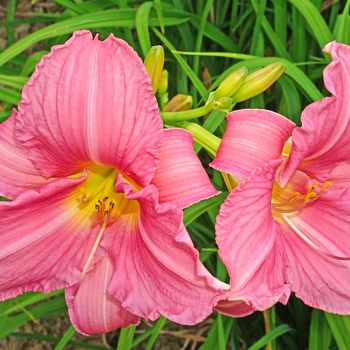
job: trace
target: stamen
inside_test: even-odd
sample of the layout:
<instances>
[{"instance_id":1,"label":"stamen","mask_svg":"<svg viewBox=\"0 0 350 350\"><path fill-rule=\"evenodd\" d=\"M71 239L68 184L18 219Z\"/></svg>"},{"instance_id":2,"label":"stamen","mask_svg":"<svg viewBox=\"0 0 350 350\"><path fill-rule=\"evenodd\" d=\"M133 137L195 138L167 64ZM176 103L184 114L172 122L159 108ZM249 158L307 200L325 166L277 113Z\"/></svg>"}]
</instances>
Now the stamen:
<instances>
[{"instance_id":1,"label":"stamen","mask_svg":"<svg viewBox=\"0 0 350 350\"><path fill-rule=\"evenodd\" d=\"M324 192L327 187L332 185L332 182L328 181L329 182L325 182L323 186L321 188L319 195Z\"/></svg>"},{"instance_id":2,"label":"stamen","mask_svg":"<svg viewBox=\"0 0 350 350\"><path fill-rule=\"evenodd\" d=\"M305 202L309 201L313 201L312 200L317 198L318 196L315 192L311 192L307 194L304 199Z\"/></svg>"},{"instance_id":3,"label":"stamen","mask_svg":"<svg viewBox=\"0 0 350 350\"><path fill-rule=\"evenodd\" d=\"M99 198L95 205L94 222L99 223L101 221L102 215L101 213L104 211L105 204Z\"/></svg>"},{"instance_id":4,"label":"stamen","mask_svg":"<svg viewBox=\"0 0 350 350\"><path fill-rule=\"evenodd\" d=\"M103 224L96 239L89 255L82 272L80 279L81 282L83 279L90 266L90 265L98 247L101 240L107 224L105 223L103 223Z\"/></svg>"},{"instance_id":5,"label":"stamen","mask_svg":"<svg viewBox=\"0 0 350 350\"><path fill-rule=\"evenodd\" d=\"M318 182L316 182L312 184L308 190L306 194L306 196L311 193L314 192L314 191L317 187L318 186Z\"/></svg>"},{"instance_id":6,"label":"stamen","mask_svg":"<svg viewBox=\"0 0 350 350\"><path fill-rule=\"evenodd\" d=\"M323 185L318 193L315 191L320 183L316 182L310 186L305 195L303 195L298 192L294 192L289 199L281 203L282 202L276 203L273 199L271 205L273 213L274 212L283 214L290 213L297 211L303 208L307 204L314 201L319 198L328 186L332 185L332 182L327 182Z\"/></svg>"}]
</instances>

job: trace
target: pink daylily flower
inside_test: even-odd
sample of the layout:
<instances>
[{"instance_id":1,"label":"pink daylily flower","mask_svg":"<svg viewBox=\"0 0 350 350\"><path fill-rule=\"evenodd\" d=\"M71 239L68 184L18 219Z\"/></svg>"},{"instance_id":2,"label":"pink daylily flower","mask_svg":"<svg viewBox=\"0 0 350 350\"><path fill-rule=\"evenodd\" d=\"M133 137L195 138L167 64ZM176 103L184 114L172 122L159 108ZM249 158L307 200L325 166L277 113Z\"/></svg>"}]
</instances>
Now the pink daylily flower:
<instances>
[{"instance_id":1,"label":"pink daylily flower","mask_svg":"<svg viewBox=\"0 0 350 350\"><path fill-rule=\"evenodd\" d=\"M127 43L111 35L104 41L93 39L89 31L77 31L64 45L53 47L51 53L42 58L30 80L23 90L23 98L10 118L0 126L1 164L0 193L12 200L0 203L1 216L0 277L0 300L8 299L27 291L41 291L46 293L56 289L66 288L66 298L72 322L78 331L85 334L101 333L139 323L141 317L154 320L162 315L176 322L190 325L200 322L211 313L218 300L222 299L228 286L212 276L199 261L199 256L182 222L182 209L200 200L217 194L194 152L192 135L181 129L164 130L150 80L141 60Z\"/></svg>"},{"instance_id":2,"label":"pink daylily flower","mask_svg":"<svg viewBox=\"0 0 350 350\"><path fill-rule=\"evenodd\" d=\"M350 180L350 99L350 47L332 41L324 50L332 55L332 62L324 71L325 85L332 95L310 105L302 113L302 127L297 127L287 119L276 113L263 110L241 110L229 114L227 129L216 157L211 165L218 170L240 177L242 181L230 194L222 206L217 219L216 232L220 255L229 272L231 284L228 300L218 302L216 309L229 315L242 316L257 310L265 310L277 302L286 303L292 291L309 306L339 314L350 314Z\"/></svg>"}]
</instances>

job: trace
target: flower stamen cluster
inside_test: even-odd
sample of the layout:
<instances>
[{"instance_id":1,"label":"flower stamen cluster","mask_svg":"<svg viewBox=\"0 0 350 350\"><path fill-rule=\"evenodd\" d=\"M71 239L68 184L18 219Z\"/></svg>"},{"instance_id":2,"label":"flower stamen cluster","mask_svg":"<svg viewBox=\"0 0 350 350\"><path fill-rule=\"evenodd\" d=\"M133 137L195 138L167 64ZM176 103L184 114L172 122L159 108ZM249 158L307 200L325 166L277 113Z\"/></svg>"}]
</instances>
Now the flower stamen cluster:
<instances>
[{"instance_id":1,"label":"flower stamen cluster","mask_svg":"<svg viewBox=\"0 0 350 350\"><path fill-rule=\"evenodd\" d=\"M279 201L278 197L283 196L284 192L278 184L279 183L275 182L272 199L271 206L273 214L277 214L288 213L293 213L298 211L302 208L309 203L313 202L319 198L323 194L327 187L333 184L329 181L324 183L318 193L316 190L320 184L317 182L313 183L309 188L305 194L301 194L300 192L296 191L288 198L284 201Z\"/></svg>"}]
</instances>

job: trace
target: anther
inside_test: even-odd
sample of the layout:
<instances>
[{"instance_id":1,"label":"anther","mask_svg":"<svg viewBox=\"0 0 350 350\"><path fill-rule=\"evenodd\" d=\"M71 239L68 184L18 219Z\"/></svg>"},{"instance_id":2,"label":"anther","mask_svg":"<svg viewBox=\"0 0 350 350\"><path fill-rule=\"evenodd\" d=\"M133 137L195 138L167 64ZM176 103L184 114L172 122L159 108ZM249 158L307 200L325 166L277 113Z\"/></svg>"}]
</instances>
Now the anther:
<instances>
[{"instance_id":1,"label":"anther","mask_svg":"<svg viewBox=\"0 0 350 350\"><path fill-rule=\"evenodd\" d=\"M328 181L329 182L325 182L321 188L319 195L320 194L324 192L324 191L327 187L332 185L332 182Z\"/></svg>"},{"instance_id":2,"label":"anther","mask_svg":"<svg viewBox=\"0 0 350 350\"><path fill-rule=\"evenodd\" d=\"M311 192L307 194L304 199L305 202L316 198L319 196L314 192Z\"/></svg>"},{"instance_id":3,"label":"anther","mask_svg":"<svg viewBox=\"0 0 350 350\"><path fill-rule=\"evenodd\" d=\"M318 182L316 182L312 184L308 190L305 196L307 197L310 193L314 193L314 191L317 187L318 186Z\"/></svg>"}]
</instances>

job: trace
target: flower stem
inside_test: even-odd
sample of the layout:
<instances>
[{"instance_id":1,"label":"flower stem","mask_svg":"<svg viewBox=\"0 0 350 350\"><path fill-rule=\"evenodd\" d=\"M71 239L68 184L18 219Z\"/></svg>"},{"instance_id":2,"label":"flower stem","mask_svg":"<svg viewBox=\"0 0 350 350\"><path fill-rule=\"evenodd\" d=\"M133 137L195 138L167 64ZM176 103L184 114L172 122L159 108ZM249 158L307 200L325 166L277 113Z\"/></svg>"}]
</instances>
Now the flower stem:
<instances>
[{"instance_id":1,"label":"flower stem","mask_svg":"<svg viewBox=\"0 0 350 350\"><path fill-rule=\"evenodd\" d=\"M267 334L276 327L276 315L275 308L274 306L267 310L263 311L265 326L265 330L266 334ZM274 338L273 340L269 341L266 346L266 350L276 350L276 342Z\"/></svg>"},{"instance_id":2,"label":"flower stem","mask_svg":"<svg viewBox=\"0 0 350 350\"><path fill-rule=\"evenodd\" d=\"M164 123L168 123L171 124L196 118L201 117L212 111L212 107L211 102L207 104L198 108L185 111L173 112L161 112L161 117Z\"/></svg>"},{"instance_id":3,"label":"flower stem","mask_svg":"<svg viewBox=\"0 0 350 350\"><path fill-rule=\"evenodd\" d=\"M195 142L196 142L214 156L216 156L217 152L218 149L221 142L221 139L214 135L198 124L194 123L184 122L183 123L179 123L178 126L190 132L194 138Z\"/></svg>"}]
</instances>

